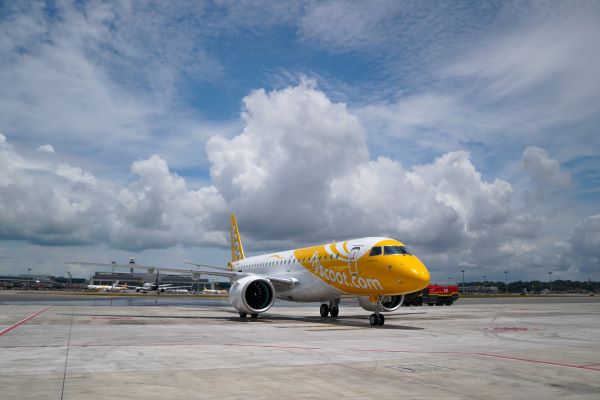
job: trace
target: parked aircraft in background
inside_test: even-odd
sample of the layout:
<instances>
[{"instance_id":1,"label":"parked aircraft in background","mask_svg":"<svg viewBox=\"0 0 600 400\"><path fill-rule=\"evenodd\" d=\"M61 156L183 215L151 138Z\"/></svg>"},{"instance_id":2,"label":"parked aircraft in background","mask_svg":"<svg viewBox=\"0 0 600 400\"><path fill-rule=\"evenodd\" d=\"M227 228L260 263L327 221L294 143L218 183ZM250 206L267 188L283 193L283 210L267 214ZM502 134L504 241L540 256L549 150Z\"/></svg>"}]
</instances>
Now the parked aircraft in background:
<instances>
[{"instance_id":1,"label":"parked aircraft in background","mask_svg":"<svg viewBox=\"0 0 600 400\"><path fill-rule=\"evenodd\" d=\"M124 291L128 289L128 284L126 283L123 285L119 286L119 281L115 281L112 285L87 285L88 290L102 291L107 292L111 292Z\"/></svg>"},{"instance_id":2,"label":"parked aircraft in background","mask_svg":"<svg viewBox=\"0 0 600 400\"><path fill-rule=\"evenodd\" d=\"M171 284L159 284L159 270L157 270L155 281L154 283L148 282L144 282L143 286L139 286L135 287L135 292L141 292L146 293L149 291L156 291L162 293L166 291L181 290L187 290L191 288L191 285L181 286L174 286ZM131 262L132 258L130 261L130 264L135 264Z\"/></svg>"},{"instance_id":3,"label":"parked aircraft in background","mask_svg":"<svg viewBox=\"0 0 600 400\"><path fill-rule=\"evenodd\" d=\"M270 309L276 299L300 302L321 302L320 316L336 318L339 314L339 301L342 296L357 297L360 305L366 310L373 311L369 319L371 326L382 326L386 318L380 313L395 311L402 305L404 294L420 291L429 284L430 274L424 264L399 241L384 237L371 237L325 244L251 257L245 257L235 215L231 214L230 232L232 258L226 269L200 264L193 264L199 267L216 269L214 271L171 268L159 268L168 271L191 274L193 279L198 279L202 275L222 276L231 279L232 283L229 293L229 301L238 311L241 318L246 318L249 313L252 319ZM78 262L74 264L104 266L108 264ZM135 267L152 270L156 267L135 265ZM127 264L120 267L131 267Z\"/></svg>"},{"instance_id":4,"label":"parked aircraft in background","mask_svg":"<svg viewBox=\"0 0 600 400\"><path fill-rule=\"evenodd\" d=\"M210 295L220 295L229 293L225 290L219 289L210 289L204 288L201 293L201 294Z\"/></svg>"}]
</instances>

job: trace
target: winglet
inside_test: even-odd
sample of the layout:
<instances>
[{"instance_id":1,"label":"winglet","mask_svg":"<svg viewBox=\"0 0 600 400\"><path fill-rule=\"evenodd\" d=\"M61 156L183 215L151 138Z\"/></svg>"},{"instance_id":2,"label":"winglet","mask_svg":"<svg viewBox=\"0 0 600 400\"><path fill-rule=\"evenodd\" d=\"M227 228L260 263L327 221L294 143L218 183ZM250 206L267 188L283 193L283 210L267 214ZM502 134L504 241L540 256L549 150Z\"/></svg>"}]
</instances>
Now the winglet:
<instances>
[{"instance_id":1,"label":"winglet","mask_svg":"<svg viewBox=\"0 0 600 400\"><path fill-rule=\"evenodd\" d=\"M231 242L232 262L238 261L245 258L242 244L237 224L236 216L232 212L231 219L230 236Z\"/></svg>"}]
</instances>

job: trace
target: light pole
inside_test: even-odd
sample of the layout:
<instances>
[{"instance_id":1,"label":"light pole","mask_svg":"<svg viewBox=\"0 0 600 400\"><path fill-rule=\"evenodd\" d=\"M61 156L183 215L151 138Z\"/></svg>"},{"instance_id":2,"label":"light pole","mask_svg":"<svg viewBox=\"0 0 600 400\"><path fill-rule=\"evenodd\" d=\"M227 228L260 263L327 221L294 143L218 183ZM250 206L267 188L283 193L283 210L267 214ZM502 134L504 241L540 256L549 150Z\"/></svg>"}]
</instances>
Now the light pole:
<instances>
[{"instance_id":1,"label":"light pole","mask_svg":"<svg viewBox=\"0 0 600 400\"><path fill-rule=\"evenodd\" d=\"M508 296L508 281L507 277L508 275L508 271L504 271L505 275L505 283L506 293Z\"/></svg>"},{"instance_id":2,"label":"light pole","mask_svg":"<svg viewBox=\"0 0 600 400\"><path fill-rule=\"evenodd\" d=\"M552 272L548 272L549 276L550 289L550 293L552 293Z\"/></svg>"},{"instance_id":3,"label":"light pole","mask_svg":"<svg viewBox=\"0 0 600 400\"><path fill-rule=\"evenodd\" d=\"M71 290L72 284L72 276L70 272L71 271L67 271L67 274L69 278L68 290Z\"/></svg>"},{"instance_id":4,"label":"light pole","mask_svg":"<svg viewBox=\"0 0 600 400\"><path fill-rule=\"evenodd\" d=\"M465 270L463 269L462 271L461 269L462 277L463 294L465 294L465 281L464 274Z\"/></svg>"},{"instance_id":5,"label":"light pole","mask_svg":"<svg viewBox=\"0 0 600 400\"><path fill-rule=\"evenodd\" d=\"M485 295L485 287L486 275L484 275L482 276L483 280L483 292Z\"/></svg>"},{"instance_id":6,"label":"light pole","mask_svg":"<svg viewBox=\"0 0 600 400\"><path fill-rule=\"evenodd\" d=\"M27 268L28 272L27 285L27 290L30 290L31 271L31 268Z\"/></svg>"}]
</instances>

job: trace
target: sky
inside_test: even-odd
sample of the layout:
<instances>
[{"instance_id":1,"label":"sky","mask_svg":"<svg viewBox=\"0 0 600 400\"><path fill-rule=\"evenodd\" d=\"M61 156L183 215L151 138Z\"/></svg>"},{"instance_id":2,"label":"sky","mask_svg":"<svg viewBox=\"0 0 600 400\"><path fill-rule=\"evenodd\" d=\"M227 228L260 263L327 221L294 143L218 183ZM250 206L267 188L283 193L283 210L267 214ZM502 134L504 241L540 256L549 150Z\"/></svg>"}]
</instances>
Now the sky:
<instances>
[{"instance_id":1,"label":"sky","mask_svg":"<svg viewBox=\"0 0 600 400\"><path fill-rule=\"evenodd\" d=\"M199 1L157 2L113 1L0 2L0 274L23 273L90 276L90 269L64 265L63 261L127 262L129 256L142 264L181 267L186 260L222 265L229 261L229 213L236 212L246 252L251 255L331 241L370 236L389 236L404 242L429 268L435 283L465 280L503 280L507 270L510 280L555 279L600 280L600 1L303 1Z\"/></svg>"}]
</instances>

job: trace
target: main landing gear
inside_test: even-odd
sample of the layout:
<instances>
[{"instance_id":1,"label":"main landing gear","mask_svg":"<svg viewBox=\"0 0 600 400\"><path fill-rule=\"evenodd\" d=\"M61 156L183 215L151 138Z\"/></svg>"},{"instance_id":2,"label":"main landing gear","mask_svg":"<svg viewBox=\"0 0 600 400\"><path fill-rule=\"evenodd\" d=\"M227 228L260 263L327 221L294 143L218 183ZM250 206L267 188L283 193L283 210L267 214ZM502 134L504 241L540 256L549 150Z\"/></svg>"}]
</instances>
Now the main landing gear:
<instances>
[{"instance_id":1,"label":"main landing gear","mask_svg":"<svg viewBox=\"0 0 600 400\"><path fill-rule=\"evenodd\" d=\"M331 301L329 305L325 304L321 304L320 309L320 313L321 317L326 318L329 314L333 318L337 318L339 314L339 299L336 299Z\"/></svg>"}]
</instances>

